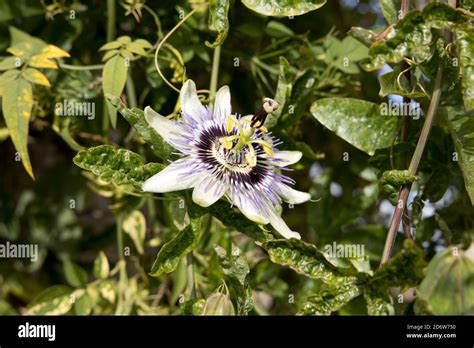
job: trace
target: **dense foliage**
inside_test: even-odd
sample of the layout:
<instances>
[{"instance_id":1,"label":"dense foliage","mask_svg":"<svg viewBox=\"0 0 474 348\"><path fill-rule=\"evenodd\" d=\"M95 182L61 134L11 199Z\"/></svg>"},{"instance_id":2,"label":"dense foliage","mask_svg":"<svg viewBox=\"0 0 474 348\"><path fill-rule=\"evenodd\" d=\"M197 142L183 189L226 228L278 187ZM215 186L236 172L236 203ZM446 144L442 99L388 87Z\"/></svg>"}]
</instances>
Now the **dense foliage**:
<instances>
[{"instance_id":1,"label":"dense foliage","mask_svg":"<svg viewBox=\"0 0 474 348\"><path fill-rule=\"evenodd\" d=\"M0 252L0 314L150 315L154 314L309 315L474 314L474 64L473 1L382 0L378 1L275 0L211 1L91 0L0 0L0 70L1 122L0 245L37 244L37 259L8 257ZM255 224L223 198L207 208L194 203L190 190L156 194L141 191L144 182L180 156L147 121L143 112L147 105L172 120L180 119L179 90L187 79L195 80L201 102L212 108L218 87L229 84L234 112L244 115L256 113L265 97L273 98L280 106L266 117L265 128L281 141L280 150L302 151L303 158L286 174L296 181L296 189L311 193L311 202L284 206L282 216L291 229L300 232L302 239L283 239L272 226Z\"/></svg>"}]
</instances>

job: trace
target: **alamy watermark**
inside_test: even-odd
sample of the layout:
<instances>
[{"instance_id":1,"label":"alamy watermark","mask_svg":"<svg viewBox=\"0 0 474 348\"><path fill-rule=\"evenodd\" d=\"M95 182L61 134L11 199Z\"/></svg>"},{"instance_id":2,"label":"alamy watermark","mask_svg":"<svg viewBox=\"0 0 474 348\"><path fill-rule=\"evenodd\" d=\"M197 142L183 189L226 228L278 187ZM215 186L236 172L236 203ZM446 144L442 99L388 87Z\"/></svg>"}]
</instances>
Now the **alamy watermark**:
<instances>
[{"instance_id":1,"label":"alamy watermark","mask_svg":"<svg viewBox=\"0 0 474 348\"><path fill-rule=\"evenodd\" d=\"M365 245L361 244L340 244L333 242L332 244L328 244L324 246L324 253L328 255L329 257L334 258L363 258L365 255Z\"/></svg>"},{"instance_id":2,"label":"alamy watermark","mask_svg":"<svg viewBox=\"0 0 474 348\"><path fill-rule=\"evenodd\" d=\"M382 116L392 116L407 117L411 117L415 120L418 120L420 118L422 111L418 103L393 102L389 98L388 102L384 102L380 104L380 110Z\"/></svg>"},{"instance_id":3,"label":"alamy watermark","mask_svg":"<svg viewBox=\"0 0 474 348\"><path fill-rule=\"evenodd\" d=\"M25 258L23 259L29 258L32 262L36 262L38 259L38 244L17 244L11 243L8 241L4 244L0 244L0 258Z\"/></svg>"},{"instance_id":4,"label":"alamy watermark","mask_svg":"<svg viewBox=\"0 0 474 348\"><path fill-rule=\"evenodd\" d=\"M63 102L59 102L55 104L55 114L58 116L82 116L87 117L88 120L93 120L95 117L95 102L82 102L72 101L64 98Z\"/></svg>"}]
</instances>

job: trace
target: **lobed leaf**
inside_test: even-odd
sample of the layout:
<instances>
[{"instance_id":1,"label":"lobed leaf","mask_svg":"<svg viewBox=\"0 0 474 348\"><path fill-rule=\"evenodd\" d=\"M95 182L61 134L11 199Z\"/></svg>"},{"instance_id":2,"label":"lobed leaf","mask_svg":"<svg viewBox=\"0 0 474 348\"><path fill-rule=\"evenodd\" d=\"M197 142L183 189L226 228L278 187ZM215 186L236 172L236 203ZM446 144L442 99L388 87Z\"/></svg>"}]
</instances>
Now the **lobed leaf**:
<instances>
[{"instance_id":1,"label":"lobed leaf","mask_svg":"<svg viewBox=\"0 0 474 348\"><path fill-rule=\"evenodd\" d=\"M333 287L318 294L308 297L297 314L300 315L330 315L331 313L339 310L351 300L360 295L361 290L360 287L354 284L347 284L336 287Z\"/></svg>"},{"instance_id":2,"label":"lobed leaf","mask_svg":"<svg viewBox=\"0 0 474 348\"><path fill-rule=\"evenodd\" d=\"M462 80L462 86L464 105L467 111L474 109L474 35L471 24L466 24L468 25L460 26L454 29L457 47L459 54L459 63Z\"/></svg>"},{"instance_id":3,"label":"lobed leaf","mask_svg":"<svg viewBox=\"0 0 474 348\"><path fill-rule=\"evenodd\" d=\"M260 14L267 16L296 16L304 14L308 12L316 10L325 5L326 0L301 0L297 1L291 0L242 0L243 4L252 10Z\"/></svg>"},{"instance_id":4,"label":"lobed leaf","mask_svg":"<svg viewBox=\"0 0 474 348\"><path fill-rule=\"evenodd\" d=\"M306 243L300 240L291 239L289 240L277 240L269 241L263 244L263 248L266 249L272 262L288 266L298 273L314 279L318 279L331 286L340 286L355 282L357 277L347 275L329 262L326 258L314 245Z\"/></svg>"},{"instance_id":5,"label":"lobed leaf","mask_svg":"<svg viewBox=\"0 0 474 348\"><path fill-rule=\"evenodd\" d=\"M117 185L128 185L141 192L141 187L144 181L164 168L163 164L151 163L143 164L141 157L137 154L127 150L121 149L117 149L109 145L102 145L84 150L79 151L73 159L74 163L78 166L95 174L102 180Z\"/></svg>"},{"instance_id":6,"label":"lobed leaf","mask_svg":"<svg viewBox=\"0 0 474 348\"><path fill-rule=\"evenodd\" d=\"M130 109L126 107L120 99L111 95L106 95L106 97L111 104L119 111L129 124L133 126L148 144L156 155L164 160L168 160L174 150L169 144L165 142L161 136L149 125L144 116L144 112L137 108Z\"/></svg>"},{"instance_id":7,"label":"lobed leaf","mask_svg":"<svg viewBox=\"0 0 474 348\"><path fill-rule=\"evenodd\" d=\"M209 10L210 14L209 19L209 28L214 31L218 33L216 40L212 43L206 41L206 45L210 47L214 48L222 44L226 38L228 33L229 28L228 13L230 0L211 0L209 4Z\"/></svg>"},{"instance_id":8,"label":"lobed leaf","mask_svg":"<svg viewBox=\"0 0 474 348\"><path fill-rule=\"evenodd\" d=\"M177 268L181 258L193 250L197 245L200 236L201 228L201 219L192 219L190 225L181 231L172 239L163 245L158 254L151 270L150 275L154 277L158 277L164 273L171 273Z\"/></svg>"},{"instance_id":9,"label":"lobed leaf","mask_svg":"<svg viewBox=\"0 0 474 348\"><path fill-rule=\"evenodd\" d=\"M250 271L249 265L243 256L241 251L237 246L233 245L231 247L231 254L228 256L226 250L215 244L214 249L218 258L220 267L229 282L231 292L237 300L237 313L240 315L245 315L253 308L252 291L248 283L247 278Z\"/></svg>"}]
</instances>

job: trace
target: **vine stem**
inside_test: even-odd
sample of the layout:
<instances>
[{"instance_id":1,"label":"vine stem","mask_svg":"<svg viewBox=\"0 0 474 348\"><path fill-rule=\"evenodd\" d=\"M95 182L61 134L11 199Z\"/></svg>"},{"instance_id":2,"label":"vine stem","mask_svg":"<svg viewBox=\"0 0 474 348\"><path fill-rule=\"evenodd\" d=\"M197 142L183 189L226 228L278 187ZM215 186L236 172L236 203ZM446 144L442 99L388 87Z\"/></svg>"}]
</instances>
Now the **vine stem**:
<instances>
[{"instance_id":1,"label":"vine stem","mask_svg":"<svg viewBox=\"0 0 474 348\"><path fill-rule=\"evenodd\" d=\"M408 170L411 175L416 175L417 170L426 145L427 141L439 104L441 96L441 89L443 74L443 68L440 64L437 71L434 88L429 106L416 148L411 160ZM404 213L411 188L411 184L409 185L403 186L399 194L398 203L393 214L392 219L387 236L384 247L380 264L380 267L387 262L391 256L397 233L400 221ZM449 31L445 29L444 34L445 43L451 42L451 35ZM457 8L457 0L448 0L448 4L453 8ZM402 9L408 10L408 5L402 1L401 8Z\"/></svg>"},{"instance_id":2,"label":"vine stem","mask_svg":"<svg viewBox=\"0 0 474 348\"><path fill-rule=\"evenodd\" d=\"M104 64L90 65L81 66L65 64L61 63L59 65L60 68L68 70L83 71L98 70L102 70L104 66Z\"/></svg>"},{"instance_id":3,"label":"vine stem","mask_svg":"<svg viewBox=\"0 0 474 348\"><path fill-rule=\"evenodd\" d=\"M209 99L209 103L212 103L214 99L217 89L219 70L220 61L221 49L221 44L214 49L213 56L212 68L211 73L210 88Z\"/></svg>"},{"instance_id":4,"label":"vine stem","mask_svg":"<svg viewBox=\"0 0 474 348\"><path fill-rule=\"evenodd\" d=\"M408 140L410 125L410 119L407 115L403 115L402 123L402 127L400 137L400 143L406 143ZM408 214L408 210L406 208L402 215L402 224L405 237L406 238L412 239L410 224L410 218ZM404 18L409 11L410 5L410 0L402 0L400 7L400 18ZM412 81L411 74L408 64L404 60L401 64L401 70L406 71L404 74L408 81ZM406 168L407 164L407 160L406 156L402 156L401 161L401 167ZM411 102L410 98L403 97L402 102L404 105ZM402 204L406 204L405 199Z\"/></svg>"},{"instance_id":5,"label":"vine stem","mask_svg":"<svg viewBox=\"0 0 474 348\"><path fill-rule=\"evenodd\" d=\"M116 18L115 11L116 13L115 4L115 0L107 0L107 31L106 36L107 42L108 42L112 41L115 36L115 26Z\"/></svg>"},{"instance_id":6,"label":"vine stem","mask_svg":"<svg viewBox=\"0 0 474 348\"><path fill-rule=\"evenodd\" d=\"M187 280L187 287L186 291L188 296L193 299L197 298L196 291L195 283L194 268L194 256L192 251L186 255Z\"/></svg>"},{"instance_id":7,"label":"vine stem","mask_svg":"<svg viewBox=\"0 0 474 348\"><path fill-rule=\"evenodd\" d=\"M159 66L158 59L159 52L170 36L189 18L202 7L204 6L208 6L209 5L207 2L196 7L192 10L177 23L163 38L159 43L156 49L154 57L154 61L155 67L158 73L165 83L171 88L180 94L180 90L177 88L172 84L166 78L163 74Z\"/></svg>"},{"instance_id":8,"label":"vine stem","mask_svg":"<svg viewBox=\"0 0 474 348\"><path fill-rule=\"evenodd\" d=\"M442 66L438 67L433 93L417 145L414 153L411 159L408 170L410 175L416 175L417 170L426 145L427 141L438 107L441 95L441 87L443 72ZM405 209L411 185L407 185L402 188L398 197L398 203L395 209L389 229L386 240L380 264L380 267L388 261L391 255L401 218Z\"/></svg>"}]
</instances>

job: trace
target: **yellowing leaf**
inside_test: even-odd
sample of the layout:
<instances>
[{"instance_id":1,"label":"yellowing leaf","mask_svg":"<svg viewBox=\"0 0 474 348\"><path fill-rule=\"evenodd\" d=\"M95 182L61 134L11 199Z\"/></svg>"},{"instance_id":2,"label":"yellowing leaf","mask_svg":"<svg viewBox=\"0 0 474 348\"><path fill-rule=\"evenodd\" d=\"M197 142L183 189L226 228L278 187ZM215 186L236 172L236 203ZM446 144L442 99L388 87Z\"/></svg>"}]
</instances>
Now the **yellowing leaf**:
<instances>
[{"instance_id":1,"label":"yellowing leaf","mask_svg":"<svg viewBox=\"0 0 474 348\"><path fill-rule=\"evenodd\" d=\"M28 63L29 66L39 68L44 68L57 69L58 67L56 63L50 60L49 59L48 57L41 54L32 57Z\"/></svg>"},{"instance_id":2,"label":"yellowing leaf","mask_svg":"<svg viewBox=\"0 0 474 348\"><path fill-rule=\"evenodd\" d=\"M32 42L28 42L26 41L24 42L20 42L16 44L11 44L13 45L8 48L7 47L7 51L17 57L30 56L35 54L38 53L38 49L36 48Z\"/></svg>"},{"instance_id":3,"label":"yellowing leaf","mask_svg":"<svg viewBox=\"0 0 474 348\"><path fill-rule=\"evenodd\" d=\"M41 55L46 57L49 58L57 58L70 57L69 53L63 50L56 46L52 45L49 45L41 50Z\"/></svg>"},{"instance_id":4,"label":"yellowing leaf","mask_svg":"<svg viewBox=\"0 0 474 348\"><path fill-rule=\"evenodd\" d=\"M146 230L146 221L144 216L142 212L138 210L135 210L130 213L126 215L123 221L122 225L124 232L128 234L134 243L137 250L139 254L143 254L144 252L143 246L145 238Z\"/></svg>"},{"instance_id":5,"label":"yellowing leaf","mask_svg":"<svg viewBox=\"0 0 474 348\"><path fill-rule=\"evenodd\" d=\"M43 85L49 87L51 86L49 81L45 75L38 70L36 69L31 68L27 68L23 73L23 78L30 82L37 84Z\"/></svg>"},{"instance_id":6,"label":"yellowing leaf","mask_svg":"<svg viewBox=\"0 0 474 348\"><path fill-rule=\"evenodd\" d=\"M2 108L6 124L9 130L10 136L17 151L19 152L21 160L25 169L33 180L34 176L28 153L27 145L28 139L28 126L33 104L33 100L32 87L30 83L23 79L17 79L10 83L8 87L4 89L2 97Z\"/></svg>"}]
</instances>

